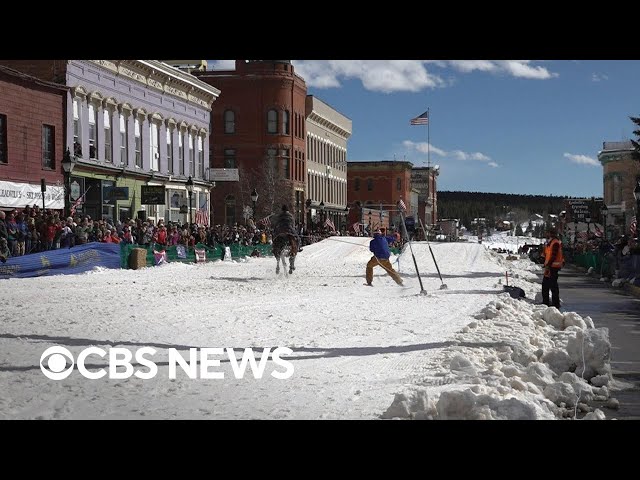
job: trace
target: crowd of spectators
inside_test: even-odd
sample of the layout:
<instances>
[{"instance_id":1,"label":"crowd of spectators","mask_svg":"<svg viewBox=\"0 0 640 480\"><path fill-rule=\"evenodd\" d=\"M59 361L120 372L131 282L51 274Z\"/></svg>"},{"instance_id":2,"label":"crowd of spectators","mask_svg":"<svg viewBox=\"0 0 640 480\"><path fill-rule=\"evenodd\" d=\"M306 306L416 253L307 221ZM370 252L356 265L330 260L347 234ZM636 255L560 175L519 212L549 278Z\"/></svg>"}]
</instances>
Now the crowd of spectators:
<instances>
[{"instance_id":1,"label":"crowd of spectators","mask_svg":"<svg viewBox=\"0 0 640 480\"><path fill-rule=\"evenodd\" d=\"M150 220L130 219L123 221L114 221L107 219L95 219L88 215L81 214L65 217L58 211L42 209L36 205L6 212L0 210L0 257L4 262L8 258L57 249L68 248L92 242L115 243L126 243L158 248L165 246L183 245L190 247L200 244L213 248L217 246L229 246L236 244L243 246L252 246L272 244L271 225L257 224L250 218L245 225L240 224L207 226L203 225L191 225L161 220L156 223ZM334 231L325 225L314 223L309 227L305 224L295 225L303 247L333 235L352 236L371 236L369 231L356 232L348 231L344 225L340 231ZM402 248L403 240L398 231L388 232L390 247Z\"/></svg>"}]
</instances>

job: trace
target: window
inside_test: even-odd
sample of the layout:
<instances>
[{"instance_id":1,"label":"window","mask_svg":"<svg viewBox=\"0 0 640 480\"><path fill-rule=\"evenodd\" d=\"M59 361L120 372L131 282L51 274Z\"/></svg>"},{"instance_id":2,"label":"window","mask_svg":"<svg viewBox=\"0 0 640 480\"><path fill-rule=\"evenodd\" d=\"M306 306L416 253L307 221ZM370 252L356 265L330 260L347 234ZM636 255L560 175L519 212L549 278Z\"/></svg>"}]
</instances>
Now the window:
<instances>
[{"instance_id":1,"label":"window","mask_svg":"<svg viewBox=\"0 0 640 480\"><path fill-rule=\"evenodd\" d=\"M149 130L150 136L150 150L150 170L155 171L159 171L159 129L157 124L151 121Z\"/></svg>"},{"instance_id":2,"label":"window","mask_svg":"<svg viewBox=\"0 0 640 480\"><path fill-rule=\"evenodd\" d=\"M73 125L74 131L74 156L82 157L82 153L81 144L82 144L81 137L81 127L80 114L79 107L80 107L78 99L73 99L73 111L74 121Z\"/></svg>"},{"instance_id":3,"label":"window","mask_svg":"<svg viewBox=\"0 0 640 480\"><path fill-rule=\"evenodd\" d=\"M193 134L189 133L188 137L189 139L189 175L194 177L195 173L194 167L195 161L195 151L194 138Z\"/></svg>"},{"instance_id":4,"label":"window","mask_svg":"<svg viewBox=\"0 0 640 480\"><path fill-rule=\"evenodd\" d=\"M42 153L43 151L42 164L43 168L53 169L55 165L55 156L54 133L54 127L47 125L43 125L42 132Z\"/></svg>"},{"instance_id":5,"label":"window","mask_svg":"<svg viewBox=\"0 0 640 480\"><path fill-rule=\"evenodd\" d=\"M277 171L277 167L276 160L277 150L274 148L270 148L268 149L267 150L267 155L268 169L273 172L273 171Z\"/></svg>"},{"instance_id":6,"label":"window","mask_svg":"<svg viewBox=\"0 0 640 480\"><path fill-rule=\"evenodd\" d=\"M268 111L267 118L267 131L268 133L272 133L274 134L278 132L277 128L278 124L278 114L276 110L272 109Z\"/></svg>"},{"instance_id":7,"label":"window","mask_svg":"<svg viewBox=\"0 0 640 480\"><path fill-rule=\"evenodd\" d=\"M290 131L290 114L288 110L284 110L283 112L282 133L286 135L289 135Z\"/></svg>"},{"instance_id":8,"label":"window","mask_svg":"<svg viewBox=\"0 0 640 480\"><path fill-rule=\"evenodd\" d=\"M360 178L357 178L357 176L354 180L354 189L355 191L359 191L360 189Z\"/></svg>"},{"instance_id":9,"label":"window","mask_svg":"<svg viewBox=\"0 0 640 480\"><path fill-rule=\"evenodd\" d=\"M396 183L396 187L397 191L401 191L402 189L402 182L401 177L397 177Z\"/></svg>"},{"instance_id":10,"label":"window","mask_svg":"<svg viewBox=\"0 0 640 480\"><path fill-rule=\"evenodd\" d=\"M103 114L104 120L104 144L105 148L104 157L106 161L112 162L112 137L110 112L108 110L104 110Z\"/></svg>"},{"instance_id":11,"label":"window","mask_svg":"<svg viewBox=\"0 0 640 480\"><path fill-rule=\"evenodd\" d=\"M7 135L7 119L6 115L0 115L0 163L4 163L4 164L8 163L8 158Z\"/></svg>"},{"instance_id":12,"label":"window","mask_svg":"<svg viewBox=\"0 0 640 480\"><path fill-rule=\"evenodd\" d=\"M236 153L235 149L225 149L224 152L224 168L237 168L236 165Z\"/></svg>"},{"instance_id":13,"label":"window","mask_svg":"<svg viewBox=\"0 0 640 480\"><path fill-rule=\"evenodd\" d=\"M284 176L286 179L290 179L290 154L288 149L282 149L281 151L281 155L283 159Z\"/></svg>"},{"instance_id":14,"label":"window","mask_svg":"<svg viewBox=\"0 0 640 480\"><path fill-rule=\"evenodd\" d=\"M184 135L182 131L179 131L178 137L179 143L178 147L179 157L179 174L183 176L185 171L184 166Z\"/></svg>"},{"instance_id":15,"label":"window","mask_svg":"<svg viewBox=\"0 0 640 480\"><path fill-rule=\"evenodd\" d=\"M135 165L138 167L142 167L141 146L141 135L140 122L137 117L134 122L135 147Z\"/></svg>"},{"instance_id":16,"label":"window","mask_svg":"<svg viewBox=\"0 0 640 480\"><path fill-rule=\"evenodd\" d=\"M372 191L373 189L373 179L369 178L367 180L367 189L368 191Z\"/></svg>"},{"instance_id":17,"label":"window","mask_svg":"<svg viewBox=\"0 0 640 480\"><path fill-rule=\"evenodd\" d=\"M167 127L166 132L167 155L168 167L168 171L170 174L174 174L173 159L173 147L172 143L173 129Z\"/></svg>"},{"instance_id":18,"label":"window","mask_svg":"<svg viewBox=\"0 0 640 480\"><path fill-rule=\"evenodd\" d=\"M125 166L128 164L128 129L127 120L124 114L120 112L119 117L120 145L120 160L122 165Z\"/></svg>"},{"instance_id":19,"label":"window","mask_svg":"<svg viewBox=\"0 0 640 480\"><path fill-rule=\"evenodd\" d=\"M617 204L621 202L622 200L622 185L621 178L617 175L613 177L613 203Z\"/></svg>"},{"instance_id":20,"label":"window","mask_svg":"<svg viewBox=\"0 0 640 480\"><path fill-rule=\"evenodd\" d=\"M224 133L227 134L231 134L235 133L235 112L231 110L226 110L224 113Z\"/></svg>"},{"instance_id":21,"label":"window","mask_svg":"<svg viewBox=\"0 0 640 480\"><path fill-rule=\"evenodd\" d=\"M205 162L204 157L203 138L200 134L198 137L198 175L200 178L204 178Z\"/></svg>"},{"instance_id":22,"label":"window","mask_svg":"<svg viewBox=\"0 0 640 480\"><path fill-rule=\"evenodd\" d=\"M93 159L97 159L97 149L98 145L97 138L97 110L93 104L89 104L89 158Z\"/></svg>"}]
</instances>

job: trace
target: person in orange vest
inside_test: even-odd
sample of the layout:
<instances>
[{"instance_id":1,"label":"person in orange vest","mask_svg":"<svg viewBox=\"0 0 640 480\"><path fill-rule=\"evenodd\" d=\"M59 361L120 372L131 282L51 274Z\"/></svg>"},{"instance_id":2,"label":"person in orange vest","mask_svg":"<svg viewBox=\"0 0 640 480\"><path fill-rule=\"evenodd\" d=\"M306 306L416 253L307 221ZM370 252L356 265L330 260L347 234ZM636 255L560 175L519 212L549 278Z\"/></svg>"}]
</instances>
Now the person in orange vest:
<instances>
[{"instance_id":1,"label":"person in orange vest","mask_svg":"<svg viewBox=\"0 0 640 480\"><path fill-rule=\"evenodd\" d=\"M552 227L547 230L546 235L549 242L544 250L544 272L542 284L542 291L543 303L548 306L553 306L560 309L560 302L558 280L558 276L559 270L563 267L565 263L562 250L562 243L558 238L556 229ZM552 302L549 302L549 294L550 290Z\"/></svg>"}]
</instances>

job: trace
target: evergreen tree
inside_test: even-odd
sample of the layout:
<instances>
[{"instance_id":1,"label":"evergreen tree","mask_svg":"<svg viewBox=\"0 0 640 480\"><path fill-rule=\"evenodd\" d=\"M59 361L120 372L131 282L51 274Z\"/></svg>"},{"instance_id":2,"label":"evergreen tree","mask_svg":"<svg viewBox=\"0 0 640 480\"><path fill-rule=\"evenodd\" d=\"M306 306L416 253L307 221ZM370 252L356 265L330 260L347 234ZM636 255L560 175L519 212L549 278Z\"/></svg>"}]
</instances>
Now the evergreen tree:
<instances>
[{"instance_id":1,"label":"evergreen tree","mask_svg":"<svg viewBox=\"0 0 640 480\"><path fill-rule=\"evenodd\" d=\"M516 236L523 236L524 234L522 230L522 228L520 224L518 223L516 226L515 232Z\"/></svg>"},{"instance_id":2,"label":"evergreen tree","mask_svg":"<svg viewBox=\"0 0 640 480\"><path fill-rule=\"evenodd\" d=\"M631 142L635 148L634 157L636 160L640 161L640 121L640 117L630 117L631 121L637 126L639 127L639 128L633 131L633 134L637 136L638 137L638 141L632 139Z\"/></svg>"}]
</instances>

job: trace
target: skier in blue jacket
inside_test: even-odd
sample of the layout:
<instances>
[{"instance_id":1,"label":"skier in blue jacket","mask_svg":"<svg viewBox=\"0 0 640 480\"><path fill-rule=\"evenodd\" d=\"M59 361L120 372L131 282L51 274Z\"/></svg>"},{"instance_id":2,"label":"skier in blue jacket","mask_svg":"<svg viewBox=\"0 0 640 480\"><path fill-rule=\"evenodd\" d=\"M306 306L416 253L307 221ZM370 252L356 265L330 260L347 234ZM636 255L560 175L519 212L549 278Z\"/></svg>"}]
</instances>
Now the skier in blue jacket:
<instances>
[{"instance_id":1,"label":"skier in blue jacket","mask_svg":"<svg viewBox=\"0 0 640 480\"><path fill-rule=\"evenodd\" d=\"M378 265L382 267L393 279L398 285L403 285L403 282L398 273L393 268L389 260L390 252L387 240L382 234L379 228L374 234L374 238L370 242L370 250L373 254L366 267L366 277L367 285L371 286L373 278L373 268Z\"/></svg>"}]
</instances>

